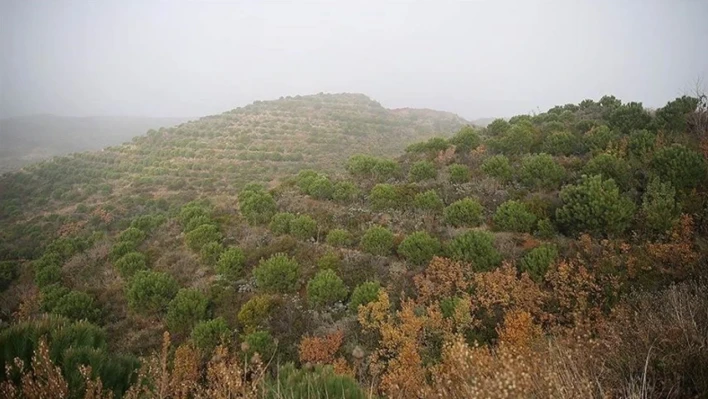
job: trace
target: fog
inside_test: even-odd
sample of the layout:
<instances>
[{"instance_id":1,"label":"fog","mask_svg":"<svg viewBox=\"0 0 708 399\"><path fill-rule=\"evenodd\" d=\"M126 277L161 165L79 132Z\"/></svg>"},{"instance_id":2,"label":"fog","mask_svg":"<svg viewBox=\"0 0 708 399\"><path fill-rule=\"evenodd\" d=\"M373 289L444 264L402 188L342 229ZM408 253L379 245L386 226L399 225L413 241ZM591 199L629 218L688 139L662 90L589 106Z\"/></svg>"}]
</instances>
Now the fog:
<instances>
[{"instance_id":1,"label":"fog","mask_svg":"<svg viewBox=\"0 0 708 399\"><path fill-rule=\"evenodd\" d=\"M380 1L313 2L201 1L2 1L0 7L0 117L44 113L77 116L99 115L196 116L218 113L259 100L321 92L363 92L387 107L422 107L451 111L469 119L532 112L609 93L626 100L643 101L646 106L656 107L690 89L698 78L708 79L708 1L550 1L400 2L384 4Z\"/></svg>"}]
</instances>

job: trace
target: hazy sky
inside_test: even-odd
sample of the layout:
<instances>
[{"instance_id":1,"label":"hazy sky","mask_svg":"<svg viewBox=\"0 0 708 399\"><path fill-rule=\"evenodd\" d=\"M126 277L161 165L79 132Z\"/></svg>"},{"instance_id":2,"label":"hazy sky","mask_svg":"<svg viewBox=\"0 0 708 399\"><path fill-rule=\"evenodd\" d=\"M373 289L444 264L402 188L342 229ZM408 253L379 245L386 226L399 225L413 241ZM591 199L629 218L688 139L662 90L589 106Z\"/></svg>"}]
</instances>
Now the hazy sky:
<instances>
[{"instance_id":1,"label":"hazy sky","mask_svg":"<svg viewBox=\"0 0 708 399\"><path fill-rule=\"evenodd\" d=\"M425 107L455 112L466 118L514 115L611 93L625 100L641 100L648 106L659 106L690 88L698 76L708 81L708 0L514 1L330 1L326 2L244 1L64 1L0 0L0 116L48 113L79 116L96 115L197 116L218 113L259 100L321 92L363 92L388 107Z\"/></svg>"}]
</instances>

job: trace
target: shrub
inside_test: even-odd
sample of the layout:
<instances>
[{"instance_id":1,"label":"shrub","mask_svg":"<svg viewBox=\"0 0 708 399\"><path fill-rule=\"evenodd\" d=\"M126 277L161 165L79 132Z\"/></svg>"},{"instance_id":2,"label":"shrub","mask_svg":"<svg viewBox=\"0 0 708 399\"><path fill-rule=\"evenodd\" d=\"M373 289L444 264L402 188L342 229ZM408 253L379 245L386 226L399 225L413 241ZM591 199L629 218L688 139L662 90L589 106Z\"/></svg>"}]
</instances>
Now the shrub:
<instances>
[{"instance_id":1,"label":"shrub","mask_svg":"<svg viewBox=\"0 0 708 399\"><path fill-rule=\"evenodd\" d=\"M201 321L196 324L192 330L190 338L197 348L198 348L204 353L212 353L215 347L221 344L225 344L230 341L231 331L223 318L220 317L215 319L205 321Z\"/></svg>"},{"instance_id":2,"label":"shrub","mask_svg":"<svg viewBox=\"0 0 708 399\"><path fill-rule=\"evenodd\" d=\"M386 228L379 226L375 226L370 228L369 228L363 236L361 242L361 246L363 250L374 255L385 256L390 254L393 248L394 240L394 236L392 232Z\"/></svg>"},{"instance_id":3,"label":"shrub","mask_svg":"<svg viewBox=\"0 0 708 399\"><path fill-rule=\"evenodd\" d=\"M288 234L290 231L290 224L296 216L294 214L287 212L281 212L275 214L272 218L269 225L270 230L275 234L281 235L284 234Z\"/></svg>"},{"instance_id":4,"label":"shrub","mask_svg":"<svg viewBox=\"0 0 708 399\"><path fill-rule=\"evenodd\" d=\"M500 205L495 212L493 219L495 227L500 230L518 232L530 232L532 229L536 221L536 216L528 210L525 204L518 201L510 200Z\"/></svg>"},{"instance_id":5,"label":"shrub","mask_svg":"<svg viewBox=\"0 0 708 399\"><path fill-rule=\"evenodd\" d=\"M487 133L491 136L498 136L503 134L507 132L511 126L506 120L499 118L489 124L486 128Z\"/></svg>"},{"instance_id":6,"label":"shrub","mask_svg":"<svg viewBox=\"0 0 708 399\"><path fill-rule=\"evenodd\" d=\"M302 215L295 218L290 221L290 234L295 237L302 240L307 240L312 238L316 236L317 232L317 224L314 219L307 215Z\"/></svg>"},{"instance_id":7,"label":"shrub","mask_svg":"<svg viewBox=\"0 0 708 399\"><path fill-rule=\"evenodd\" d=\"M190 331L196 323L207 317L207 310L209 302L205 295L196 289L188 288L183 288L178 291L174 299L169 303L167 315L167 324L171 331L182 332Z\"/></svg>"},{"instance_id":8,"label":"shrub","mask_svg":"<svg viewBox=\"0 0 708 399\"><path fill-rule=\"evenodd\" d=\"M522 154L530 152L532 147L536 141L537 134L534 127L530 121L520 121L519 122L512 124L509 130L502 135L494 138L488 142L495 151L507 154Z\"/></svg>"},{"instance_id":9,"label":"shrub","mask_svg":"<svg viewBox=\"0 0 708 399\"><path fill-rule=\"evenodd\" d=\"M407 152L417 153L436 152L443 151L449 148L450 144L444 138L438 137L434 137L425 142L420 142L409 145L405 150Z\"/></svg>"},{"instance_id":10,"label":"shrub","mask_svg":"<svg viewBox=\"0 0 708 399\"><path fill-rule=\"evenodd\" d=\"M411 234L402 241L398 247L398 253L410 262L416 265L423 265L429 263L432 258L440 253L441 247L439 240L429 235L427 232L421 231Z\"/></svg>"},{"instance_id":11,"label":"shrub","mask_svg":"<svg viewBox=\"0 0 708 399\"><path fill-rule=\"evenodd\" d=\"M617 107L611 111L607 119L608 119L611 128L625 134L633 130L645 129L650 123L652 119L648 112L645 111L641 103L631 102Z\"/></svg>"},{"instance_id":12,"label":"shrub","mask_svg":"<svg viewBox=\"0 0 708 399\"><path fill-rule=\"evenodd\" d=\"M422 193L418 193L414 198L414 203L416 207L422 210L432 212L436 212L440 211L445 207L443 202L435 190L429 190Z\"/></svg>"},{"instance_id":13,"label":"shrub","mask_svg":"<svg viewBox=\"0 0 708 399\"><path fill-rule=\"evenodd\" d=\"M611 142L615 139L616 135L610 129L610 128L604 125L594 127L584 135L584 143L586 147L590 149L593 153L600 152L606 150Z\"/></svg>"},{"instance_id":14,"label":"shrub","mask_svg":"<svg viewBox=\"0 0 708 399\"><path fill-rule=\"evenodd\" d=\"M469 227L478 226L482 221L482 213L484 209L480 203L476 199L464 198L453 203L444 209L444 218L446 223L456 227Z\"/></svg>"},{"instance_id":15,"label":"shrub","mask_svg":"<svg viewBox=\"0 0 708 399\"><path fill-rule=\"evenodd\" d=\"M557 164L551 155L542 153L535 155L530 155L522 159L519 178L524 185L531 188L540 189L553 189L559 186L565 177L565 170L561 165Z\"/></svg>"},{"instance_id":16,"label":"shrub","mask_svg":"<svg viewBox=\"0 0 708 399\"><path fill-rule=\"evenodd\" d=\"M558 250L553 244L543 244L528 252L520 261L519 265L521 272L527 272L534 280L538 282L542 281L548 269L558 256Z\"/></svg>"},{"instance_id":17,"label":"shrub","mask_svg":"<svg viewBox=\"0 0 708 399\"><path fill-rule=\"evenodd\" d=\"M579 153L580 149L578 145L579 141L573 134L566 132L558 132L548 135L545 139L541 147L543 152L554 155L569 155Z\"/></svg>"},{"instance_id":18,"label":"shrub","mask_svg":"<svg viewBox=\"0 0 708 399\"><path fill-rule=\"evenodd\" d=\"M399 173L399 166L394 160L377 158L365 155L358 154L350 157L346 164L346 168L349 173L356 177L363 178L374 178L379 181L383 181L391 178L395 176Z\"/></svg>"},{"instance_id":19,"label":"shrub","mask_svg":"<svg viewBox=\"0 0 708 399\"><path fill-rule=\"evenodd\" d=\"M146 238L146 234L142 230L132 227L130 227L122 232L119 237L119 240L125 242L132 242L136 246L140 244Z\"/></svg>"},{"instance_id":20,"label":"shrub","mask_svg":"<svg viewBox=\"0 0 708 399\"><path fill-rule=\"evenodd\" d=\"M606 153L602 153L592 158L586 165L583 171L588 175L600 175L606 179L613 179L618 186L626 190L630 187L631 172L630 167L628 162L612 154Z\"/></svg>"},{"instance_id":21,"label":"shrub","mask_svg":"<svg viewBox=\"0 0 708 399\"><path fill-rule=\"evenodd\" d=\"M556 235L556 230L554 225L549 218L541 218L537 224L536 235L541 238L550 239Z\"/></svg>"},{"instance_id":22,"label":"shrub","mask_svg":"<svg viewBox=\"0 0 708 399\"><path fill-rule=\"evenodd\" d=\"M634 212L634 205L632 201L622 196L615 182L611 179L607 180L598 175L589 177L584 175L578 184L565 186L559 194L564 205L556 211L556 217L559 223L563 224L569 231L585 231L596 235L611 234L620 234L629 226Z\"/></svg>"},{"instance_id":23,"label":"shrub","mask_svg":"<svg viewBox=\"0 0 708 399\"><path fill-rule=\"evenodd\" d=\"M335 271L339 269L341 262L339 256L334 252L328 252L320 257L317 262L318 268L321 270L330 269Z\"/></svg>"},{"instance_id":24,"label":"shrub","mask_svg":"<svg viewBox=\"0 0 708 399\"><path fill-rule=\"evenodd\" d=\"M209 217L201 215L192 218L188 220L183 229L185 233L190 232L203 225L212 225L216 226L216 223Z\"/></svg>"},{"instance_id":25,"label":"shrub","mask_svg":"<svg viewBox=\"0 0 708 399\"><path fill-rule=\"evenodd\" d=\"M200 253L201 258L204 263L211 266L215 265L224 249L222 244L216 241L207 243L201 248Z\"/></svg>"},{"instance_id":26,"label":"shrub","mask_svg":"<svg viewBox=\"0 0 708 399\"><path fill-rule=\"evenodd\" d=\"M12 261L0 261L0 292L1 292L8 288L18 275L18 268L16 263Z\"/></svg>"},{"instance_id":27,"label":"shrub","mask_svg":"<svg viewBox=\"0 0 708 399\"><path fill-rule=\"evenodd\" d=\"M376 300L377 300L379 291L382 287L378 281L367 281L357 286L353 291L350 298L349 305L349 309L354 312L356 312L360 305L365 305Z\"/></svg>"},{"instance_id":28,"label":"shrub","mask_svg":"<svg viewBox=\"0 0 708 399\"><path fill-rule=\"evenodd\" d=\"M480 144L481 140L478 134L475 129L470 126L463 126L450 140L451 144L455 145L455 153L467 153L472 150L476 149Z\"/></svg>"},{"instance_id":29,"label":"shrub","mask_svg":"<svg viewBox=\"0 0 708 399\"><path fill-rule=\"evenodd\" d=\"M447 250L448 255L451 259L469 263L472 265L472 269L477 272L488 271L499 265L502 259L501 255L495 248L493 244L494 238L491 233L480 231L468 231L458 236L449 243Z\"/></svg>"},{"instance_id":30,"label":"shrub","mask_svg":"<svg viewBox=\"0 0 708 399\"><path fill-rule=\"evenodd\" d=\"M135 274L128 287L127 296L129 307L135 311L143 313L150 312L158 312L166 308L169 303L176 294L178 287L177 283L172 277L165 273L152 271L141 270Z\"/></svg>"},{"instance_id":31,"label":"shrub","mask_svg":"<svg viewBox=\"0 0 708 399\"><path fill-rule=\"evenodd\" d=\"M204 204L197 202L193 201L183 206L180 211L178 218L183 227L187 230L186 226L189 224L192 219L199 218L210 220L211 218L211 210Z\"/></svg>"},{"instance_id":32,"label":"shrub","mask_svg":"<svg viewBox=\"0 0 708 399\"><path fill-rule=\"evenodd\" d=\"M326 242L330 245L340 247L344 246L348 246L352 244L352 237L350 233L346 230L342 229L331 229L326 238Z\"/></svg>"},{"instance_id":33,"label":"shrub","mask_svg":"<svg viewBox=\"0 0 708 399\"><path fill-rule=\"evenodd\" d=\"M35 268L35 284L40 288L53 284L61 282L61 267L57 264L49 264L39 269Z\"/></svg>"},{"instance_id":34,"label":"shrub","mask_svg":"<svg viewBox=\"0 0 708 399\"><path fill-rule=\"evenodd\" d=\"M137 245L133 242L129 242L121 241L112 246L109 256L110 260L116 261L124 256L129 253L136 251Z\"/></svg>"},{"instance_id":35,"label":"shrub","mask_svg":"<svg viewBox=\"0 0 708 399\"><path fill-rule=\"evenodd\" d=\"M115 266L119 273L124 279L128 279L132 277L137 271L147 269L147 259L144 254L137 252L130 252L122 257L117 261L115 262Z\"/></svg>"},{"instance_id":36,"label":"shrub","mask_svg":"<svg viewBox=\"0 0 708 399\"><path fill-rule=\"evenodd\" d=\"M400 167L395 160L387 159L379 159L376 163L373 168L373 172L374 176L377 181L385 181L395 177L400 174Z\"/></svg>"},{"instance_id":37,"label":"shrub","mask_svg":"<svg viewBox=\"0 0 708 399\"><path fill-rule=\"evenodd\" d=\"M320 176L316 171L308 169L304 170L301 170L296 177L296 181L298 186L302 193L306 194L310 193L310 187L313 182Z\"/></svg>"},{"instance_id":38,"label":"shrub","mask_svg":"<svg viewBox=\"0 0 708 399\"><path fill-rule=\"evenodd\" d=\"M450 177L449 178L451 183L456 184L460 184L468 182L470 179L470 172L469 168L465 165L459 164L451 164L448 169Z\"/></svg>"},{"instance_id":39,"label":"shrub","mask_svg":"<svg viewBox=\"0 0 708 399\"><path fill-rule=\"evenodd\" d=\"M238 320L244 327L245 331L252 331L262 326L267 319L271 311L275 305L275 301L273 297L269 295L256 295L247 301L241 308L237 316Z\"/></svg>"},{"instance_id":40,"label":"shrub","mask_svg":"<svg viewBox=\"0 0 708 399\"><path fill-rule=\"evenodd\" d=\"M652 170L660 177L662 181L668 182L679 191L691 189L699 185L706 177L706 165L701 155L681 145L675 144L671 146L662 148L656 152L651 163Z\"/></svg>"},{"instance_id":41,"label":"shrub","mask_svg":"<svg viewBox=\"0 0 708 399\"><path fill-rule=\"evenodd\" d=\"M628 144L628 149L630 154L635 157L644 160L653 152L656 144L656 135L646 130L633 131L630 136Z\"/></svg>"},{"instance_id":42,"label":"shrub","mask_svg":"<svg viewBox=\"0 0 708 399\"><path fill-rule=\"evenodd\" d=\"M332 366L316 365L313 370L298 369L290 362L279 368L278 375L273 380L268 380L265 387L265 398L270 399L282 398L284 388L287 392L287 398L296 399L325 398L365 399L370 397L352 376L335 373Z\"/></svg>"},{"instance_id":43,"label":"shrub","mask_svg":"<svg viewBox=\"0 0 708 399\"><path fill-rule=\"evenodd\" d=\"M511 180L513 172L509 159L504 155L496 155L486 159L481 166L481 170L488 175L497 179L503 182L507 182Z\"/></svg>"},{"instance_id":44,"label":"shrub","mask_svg":"<svg viewBox=\"0 0 708 399\"><path fill-rule=\"evenodd\" d=\"M663 107L656 111L656 123L661 130L671 133L683 133L688 132L688 116L695 111L699 103L699 99L694 97L686 96L681 97L669 102Z\"/></svg>"},{"instance_id":45,"label":"shrub","mask_svg":"<svg viewBox=\"0 0 708 399\"><path fill-rule=\"evenodd\" d=\"M330 305L336 302L345 300L348 293L348 289L340 277L332 270L327 269L319 271L308 283L307 290L308 299L312 304L319 305Z\"/></svg>"},{"instance_id":46,"label":"shrub","mask_svg":"<svg viewBox=\"0 0 708 399\"><path fill-rule=\"evenodd\" d=\"M241 212L250 224L254 225L268 222L276 211L276 205L275 201L271 195L261 188L252 188L252 189L242 191L239 196L239 203Z\"/></svg>"},{"instance_id":47,"label":"shrub","mask_svg":"<svg viewBox=\"0 0 708 399\"><path fill-rule=\"evenodd\" d=\"M51 305L49 302L43 303L44 310L57 315L63 316L69 319L76 320L87 320L93 322L97 321L100 315L100 312L95 303L93 297L85 292L67 289L66 291L61 290L55 293L55 297L51 299Z\"/></svg>"},{"instance_id":48,"label":"shrub","mask_svg":"<svg viewBox=\"0 0 708 399\"><path fill-rule=\"evenodd\" d=\"M348 181L339 181L334 186L334 190L332 196L333 200L340 202L349 202L354 200L359 194L359 190L357 186L353 183Z\"/></svg>"},{"instance_id":49,"label":"shrub","mask_svg":"<svg viewBox=\"0 0 708 399\"><path fill-rule=\"evenodd\" d=\"M159 226L167 220L165 216L160 214L153 215L143 215L139 216L132 220L130 227L139 229L147 233L153 230Z\"/></svg>"},{"instance_id":50,"label":"shrub","mask_svg":"<svg viewBox=\"0 0 708 399\"><path fill-rule=\"evenodd\" d=\"M389 184L377 184L372 189L370 193L369 199L372 209L377 210L393 209L399 206L401 199L395 187Z\"/></svg>"},{"instance_id":51,"label":"shrub","mask_svg":"<svg viewBox=\"0 0 708 399\"><path fill-rule=\"evenodd\" d=\"M259 264L253 271L258 287L266 291L273 292L291 292L295 290L299 275L299 264L293 259L289 258L284 254L275 254L266 260L262 260Z\"/></svg>"},{"instance_id":52,"label":"shrub","mask_svg":"<svg viewBox=\"0 0 708 399\"><path fill-rule=\"evenodd\" d=\"M204 224L187 233L185 237L186 244L195 252L200 252L202 248L208 243L221 241L222 236L219 230L215 225L209 224Z\"/></svg>"},{"instance_id":53,"label":"shrub","mask_svg":"<svg viewBox=\"0 0 708 399\"><path fill-rule=\"evenodd\" d=\"M273 355L276 349L276 345L274 340L270 333L266 331L256 331L246 335L243 339L246 345L245 353L249 356L258 353L264 359L270 359Z\"/></svg>"},{"instance_id":54,"label":"shrub","mask_svg":"<svg viewBox=\"0 0 708 399\"><path fill-rule=\"evenodd\" d=\"M230 280L236 280L241 276L242 270L245 263L245 256L242 250L236 247L230 247L221 253L218 261L216 264L216 271Z\"/></svg>"},{"instance_id":55,"label":"shrub","mask_svg":"<svg viewBox=\"0 0 708 399\"><path fill-rule=\"evenodd\" d=\"M678 217L680 213L680 206L676 201L676 191L670 184L661 182L657 177L651 180L643 197L642 205L643 223L650 229L659 233L664 232L671 228Z\"/></svg>"},{"instance_id":56,"label":"shrub","mask_svg":"<svg viewBox=\"0 0 708 399\"><path fill-rule=\"evenodd\" d=\"M317 199L324 200L333 198L334 187L331 181L325 176L318 176L309 184L308 194Z\"/></svg>"},{"instance_id":57,"label":"shrub","mask_svg":"<svg viewBox=\"0 0 708 399\"><path fill-rule=\"evenodd\" d=\"M409 179L412 181L417 182L430 179L433 179L437 177L437 170L435 166L432 162L428 161L420 161L413 164L410 169L409 174Z\"/></svg>"}]
</instances>

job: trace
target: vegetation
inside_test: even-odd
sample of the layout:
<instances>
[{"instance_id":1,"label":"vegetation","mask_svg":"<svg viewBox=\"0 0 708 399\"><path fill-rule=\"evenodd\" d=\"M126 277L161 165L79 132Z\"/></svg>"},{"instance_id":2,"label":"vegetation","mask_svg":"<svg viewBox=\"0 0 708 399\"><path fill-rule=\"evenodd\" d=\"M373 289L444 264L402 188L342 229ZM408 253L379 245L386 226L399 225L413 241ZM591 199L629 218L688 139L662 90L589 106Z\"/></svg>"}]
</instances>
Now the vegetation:
<instances>
[{"instance_id":1,"label":"vegetation","mask_svg":"<svg viewBox=\"0 0 708 399\"><path fill-rule=\"evenodd\" d=\"M444 218L447 224L457 227L471 227L478 226L482 221L482 214L484 210L483 206L476 200L471 198L464 198L453 203L444 209Z\"/></svg>"},{"instance_id":2,"label":"vegetation","mask_svg":"<svg viewBox=\"0 0 708 399\"><path fill-rule=\"evenodd\" d=\"M363 250L373 255L386 256L392 251L394 243L394 235L389 229L379 226L375 226L368 229L361 239L361 246Z\"/></svg>"},{"instance_id":3,"label":"vegetation","mask_svg":"<svg viewBox=\"0 0 708 399\"><path fill-rule=\"evenodd\" d=\"M307 295L310 302L316 305L330 305L336 302L345 300L348 293L348 290L341 278L331 269L325 269L317 273L309 282L307 286Z\"/></svg>"},{"instance_id":4,"label":"vegetation","mask_svg":"<svg viewBox=\"0 0 708 399\"><path fill-rule=\"evenodd\" d=\"M288 257L284 254L275 254L268 259L262 260L259 264L253 271L253 273L259 288L271 292L292 292L296 287L297 282L299 278L299 266L296 260Z\"/></svg>"},{"instance_id":5,"label":"vegetation","mask_svg":"<svg viewBox=\"0 0 708 399\"><path fill-rule=\"evenodd\" d=\"M527 209L526 205L518 201L513 200L509 200L500 205L496 210L493 217L495 227L500 230L518 232L530 232L533 228L536 221L536 216Z\"/></svg>"}]
</instances>

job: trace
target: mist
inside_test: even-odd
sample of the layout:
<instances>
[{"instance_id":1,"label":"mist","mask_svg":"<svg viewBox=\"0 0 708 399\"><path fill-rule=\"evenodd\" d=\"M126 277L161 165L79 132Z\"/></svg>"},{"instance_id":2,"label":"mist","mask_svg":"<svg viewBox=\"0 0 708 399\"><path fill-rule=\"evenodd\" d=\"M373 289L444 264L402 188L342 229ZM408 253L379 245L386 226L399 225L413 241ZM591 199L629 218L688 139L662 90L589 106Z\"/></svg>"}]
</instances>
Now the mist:
<instances>
[{"instance_id":1,"label":"mist","mask_svg":"<svg viewBox=\"0 0 708 399\"><path fill-rule=\"evenodd\" d=\"M45 113L69 116L124 115L173 117L200 116L222 112L258 100L268 100L283 96L324 92L362 92L390 108L417 107L451 111L469 119L533 112L553 106L611 94L628 101L642 101L647 107L657 107L691 89L697 79L708 77L707 25L708 1L507 1L386 3L376 1L314 2L287 4L282 2L32 1L2 1L0 11L0 117Z\"/></svg>"}]
</instances>

